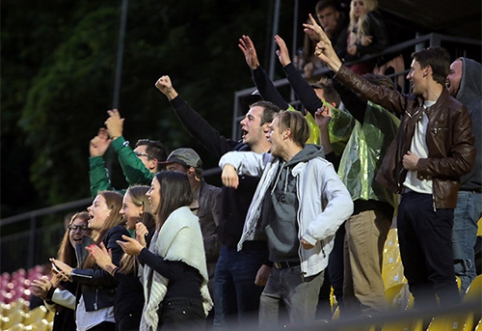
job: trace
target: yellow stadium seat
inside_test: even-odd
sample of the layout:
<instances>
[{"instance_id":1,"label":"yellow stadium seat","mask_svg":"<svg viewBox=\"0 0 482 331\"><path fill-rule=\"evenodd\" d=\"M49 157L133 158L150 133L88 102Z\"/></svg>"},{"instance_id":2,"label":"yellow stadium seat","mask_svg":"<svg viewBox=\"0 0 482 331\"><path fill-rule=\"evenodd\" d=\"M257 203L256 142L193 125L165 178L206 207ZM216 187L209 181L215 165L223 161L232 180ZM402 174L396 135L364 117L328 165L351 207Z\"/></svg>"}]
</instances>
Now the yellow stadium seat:
<instances>
[{"instance_id":1,"label":"yellow stadium seat","mask_svg":"<svg viewBox=\"0 0 482 331\"><path fill-rule=\"evenodd\" d=\"M426 331L473 331L473 319L474 315L471 311L466 313L460 314L443 315L435 316L430 323Z\"/></svg>"},{"instance_id":2,"label":"yellow stadium seat","mask_svg":"<svg viewBox=\"0 0 482 331\"><path fill-rule=\"evenodd\" d=\"M33 323L41 320L46 317L46 315L48 311L45 306L41 305L42 306L37 307L28 313L27 313L23 322L24 325L29 325Z\"/></svg>"},{"instance_id":3,"label":"yellow stadium seat","mask_svg":"<svg viewBox=\"0 0 482 331\"><path fill-rule=\"evenodd\" d=\"M480 319L477 325L474 330L475 331L482 331L482 319Z\"/></svg>"},{"instance_id":4,"label":"yellow stadium seat","mask_svg":"<svg viewBox=\"0 0 482 331\"><path fill-rule=\"evenodd\" d=\"M384 282L384 287L387 288L391 287L398 284L405 283L406 283L403 272L403 266L401 262L397 262L399 263L394 263L391 267L383 269L382 270L382 278Z\"/></svg>"},{"instance_id":5,"label":"yellow stadium seat","mask_svg":"<svg viewBox=\"0 0 482 331\"><path fill-rule=\"evenodd\" d=\"M472 282L467 289L464 297L464 301L480 299L482 298L482 275L478 275Z\"/></svg>"},{"instance_id":6,"label":"yellow stadium seat","mask_svg":"<svg viewBox=\"0 0 482 331\"><path fill-rule=\"evenodd\" d=\"M401 310L406 310L413 306L414 299L412 295L409 290L408 283L401 283L390 287L385 290L385 295L390 309Z\"/></svg>"},{"instance_id":7,"label":"yellow stadium seat","mask_svg":"<svg viewBox=\"0 0 482 331\"><path fill-rule=\"evenodd\" d=\"M482 236L482 216L481 219L480 217L477 224L478 226L477 236Z\"/></svg>"},{"instance_id":8,"label":"yellow stadium seat","mask_svg":"<svg viewBox=\"0 0 482 331\"><path fill-rule=\"evenodd\" d=\"M423 329L423 321L421 320L412 320L408 321L396 322L391 323L387 323L382 327L381 331L422 331Z\"/></svg>"},{"instance_id":9,"label":"yellow stadium seat","mask_svg":"<svg viewBox=\"0 0 482 331\"><path fill-rule=\"evenodd\" d=\"M25 315L25 313L21 310L17 310L12 312L6 317L2 317L1 329L4 330L8 329L14 326L14 325L22 323L24 319Z\"/></svg>"},{"instance_id":10,"label":"yellow stadium seat","mask_svg":"<svg viewBox=\"0 0 482 331\"><path fill-rule=\"evenodd\" d=\"M45 317L45 319L49 322L53 322L54 316L55 316L55 312L51 311L48 311Z\"/></svg>"},{"instance_id":11,"label":"yellow stadium seat","mask_svg":"<svg viewBox=\"0 0 482 331\"><path fill-rule=\"evenodd\" d=\"M25 330L23 324L19 323L20 324L17 324L6 330L7 331L21 331Z\"/></svg>"},{"instance_id":12,"label":"yellow stadium seat","mask_svg":"<svg viewBox=\"0 0 482 331\"><path fill-rule=\"evenodd\" d=\"M27 331L51 331L52 329L52 328L49 323L44 319L35 322L30 325L25 327L24 330Z\"/></svg>"}]
</instances>

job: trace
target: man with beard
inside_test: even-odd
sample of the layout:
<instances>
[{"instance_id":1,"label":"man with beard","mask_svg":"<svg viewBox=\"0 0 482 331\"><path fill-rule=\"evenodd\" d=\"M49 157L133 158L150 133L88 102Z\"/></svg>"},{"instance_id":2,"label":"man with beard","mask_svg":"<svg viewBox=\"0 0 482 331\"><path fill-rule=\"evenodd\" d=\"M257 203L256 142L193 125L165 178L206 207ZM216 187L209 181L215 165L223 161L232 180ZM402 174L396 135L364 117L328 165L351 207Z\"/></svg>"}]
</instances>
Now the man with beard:
<instances>
[{"instance_id":1,"label":"man with beard","mask_svg":"<svg viewBox=\"0 0 482 331\"><path fill-rule=\"evenodd\" d=\"M468 58L460 57L451 64L446 86L450 94L466 106L472 120L473 133L475 137L475 144L478 148L474 165L471 172L461 177L461 182L456 207L454 213L453 241L455 274L461 278L461 290L463 294L476 276L474 249L477 238L477 223L482 214L482 154L480 150L482 146L482 88L481 84L482 70L481 64Z\"/></svg>"}]
</instances>

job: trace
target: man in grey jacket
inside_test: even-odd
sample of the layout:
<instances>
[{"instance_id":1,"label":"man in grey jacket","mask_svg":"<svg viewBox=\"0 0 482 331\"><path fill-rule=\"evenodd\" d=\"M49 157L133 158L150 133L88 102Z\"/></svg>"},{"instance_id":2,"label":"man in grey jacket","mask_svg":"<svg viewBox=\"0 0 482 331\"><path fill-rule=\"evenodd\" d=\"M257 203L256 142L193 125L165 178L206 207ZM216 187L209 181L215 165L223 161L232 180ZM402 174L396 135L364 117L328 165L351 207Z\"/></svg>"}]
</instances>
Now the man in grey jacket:
<instances>
[{"instance_id":1,"label":"man in grey jacket","mask_svg":"<svg viewBox=\"0 0 482 331\"><path fill-rule=\"evenodd\" d=\"M231 152L224 155L219 162L223 169L222 178L224 185L237 188L239 175L262 176L257 188L248 212L238 250L241 250L244 242L253 238L264 239L268 242L270 260L274 264L266 286L260 298L259 323L261 328L272 327L278 323L279 306L282 301L287 309L290 324L304 324L313 322L324 271L328 263L328 257L333 247L333 240L338 227L353 213L353 203L349 193L337 175L332 164L325 160L320 146L304 144L309 135L309 127L304 117L299 112L281 111L270 125L270 130L267 136L272 144L271 153L259 154L248 152Z\"/></svg>"},{"instance_id":2,"label":"man in grey jacket","mask_svg":"<svg viewBox=\"0 0 482 331\"><path fill-rule=\"evenodd\" d=\"M166 166L166 170L181 172L187 175L194 198L193 202L189 207L194 214L198 216L201 228L209 278L208 288L212 297L213 295L213 280L217 262L219 255L221 244L217 236L217 228L219 224L222 212L222 205L221 188L209 184L205 182L202 176L202 161L199 155L191 148L180 148L171 152L165 161L159 163Z\"/></svg>"},{"instance_id":3,"label":"man in grey jacket","mask_svg":"<svg viewBox=\"0 0 482 331\"><path fill-rule=\"evenodd\" d=\"M471 172L461 177L457 203L454 213L454 225L452 234L455 274L461 278L461 290L463 294L476 276L474 249L477 238L477 221L482 215L482 154L480 150L482 146L482 85L481 87L482 68L481 64L468 58L460 57L451 64L446 86L450 94L466 106L472 121L472 132L475 137L475 144L478 148L474 165Z\"/></svg>"}]
</instances>

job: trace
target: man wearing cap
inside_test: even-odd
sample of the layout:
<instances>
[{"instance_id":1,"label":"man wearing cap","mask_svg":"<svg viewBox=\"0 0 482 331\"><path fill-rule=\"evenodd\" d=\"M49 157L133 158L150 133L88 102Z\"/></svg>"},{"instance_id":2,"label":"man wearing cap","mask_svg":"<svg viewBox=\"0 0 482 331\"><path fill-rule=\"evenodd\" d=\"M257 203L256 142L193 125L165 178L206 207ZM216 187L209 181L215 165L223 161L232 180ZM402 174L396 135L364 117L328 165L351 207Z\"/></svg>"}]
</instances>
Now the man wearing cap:
<instances>
[{"instance_id":1,"label":"man wearing cap","mask_svg":"<svg viewBox=\"0 0 482 331\"><path fill-rule=\"evenodd\" d=\"M203 236L204 245L209 277L209 288L211 296L213 296L213 281L216 265L219 255L221 244L217 236L217 228L219 225L222 212L221 188L206 183L202 176L202 161L199 155L191 148L180 148L173 151L164 162L159 163L165 166L166 170L180 172L187 175L194 196L194 200L190 206L191 211L198 216Z\"/></svg>"}]
</instances>

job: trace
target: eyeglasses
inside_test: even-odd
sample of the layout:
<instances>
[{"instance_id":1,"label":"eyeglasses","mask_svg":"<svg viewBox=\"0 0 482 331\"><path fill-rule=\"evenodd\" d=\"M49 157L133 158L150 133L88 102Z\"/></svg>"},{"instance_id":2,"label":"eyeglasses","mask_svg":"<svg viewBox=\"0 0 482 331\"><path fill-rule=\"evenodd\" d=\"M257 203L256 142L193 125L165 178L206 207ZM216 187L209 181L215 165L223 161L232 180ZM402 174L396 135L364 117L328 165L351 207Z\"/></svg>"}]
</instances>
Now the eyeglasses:
<instances>
[{"instance_id":1,"label":"eyeglasses","mask_svg":"<svg viewBox=\"0 0 482 331\"><path fill-rule=\"evenodd\" d=\"M72 225L74 224L70 225L69 224L68 229L69 229L74 232L78 230L85 231L90 231L90 230L87 225Z\"/></svg>"},{"instance_id":2,"label":"eyeglasses","mask_svg":"<svg viewBox=\"0 0 482 331\"><path fill-rule=\"evenodd\" d=\"M134 153L137 157L141 157L144 156L152 159L152 157L147 154L138 152L134 152Z\"/></svg>"}]
</instances>

